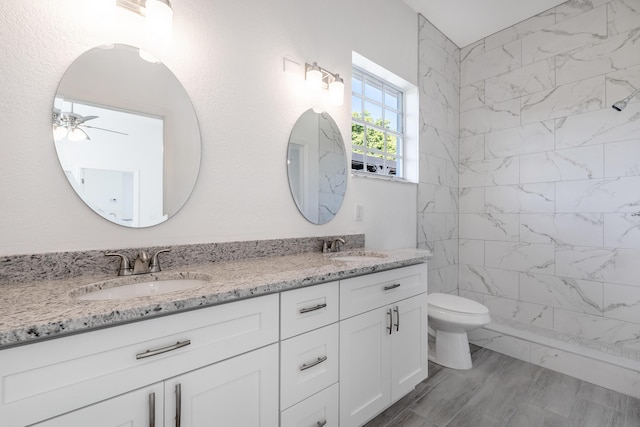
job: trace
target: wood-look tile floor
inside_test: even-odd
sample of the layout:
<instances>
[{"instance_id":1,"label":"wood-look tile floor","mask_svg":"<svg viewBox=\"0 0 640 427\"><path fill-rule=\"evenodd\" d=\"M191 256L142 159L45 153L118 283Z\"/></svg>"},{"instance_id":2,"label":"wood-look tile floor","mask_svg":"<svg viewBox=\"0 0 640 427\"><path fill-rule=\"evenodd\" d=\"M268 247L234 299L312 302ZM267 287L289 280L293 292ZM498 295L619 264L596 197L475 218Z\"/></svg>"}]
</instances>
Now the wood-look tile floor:
<instances>
[{"instance_id":1,"label":"wood-look tile floor","mask_svg":"<svg viewBox=\"0 0 640 427\"><path fill-rule=\"evenodd\" d=\"M364 427L640 427L640 400L599 386L482 348L474 347L472 351L473 368L467 371L453 370L429 362L429 378L418 385L416 389L368 423Z\"/></svg>"}]
</instances>

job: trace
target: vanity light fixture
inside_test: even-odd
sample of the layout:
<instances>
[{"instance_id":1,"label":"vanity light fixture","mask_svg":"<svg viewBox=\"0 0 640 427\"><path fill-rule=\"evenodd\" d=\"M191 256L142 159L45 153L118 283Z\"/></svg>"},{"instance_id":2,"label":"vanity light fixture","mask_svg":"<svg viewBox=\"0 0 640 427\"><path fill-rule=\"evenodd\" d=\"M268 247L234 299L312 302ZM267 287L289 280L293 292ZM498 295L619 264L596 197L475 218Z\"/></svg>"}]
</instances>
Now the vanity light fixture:
<instances>
[{"instance_id":1,"label":"vanity light fixture","mask_svg":"<svg viewBox=\"0 0 640 427\"><path fill-rule=\"evenodd\" d=\"M640 89L638 89L633 92L627 97L622 100L617 102L612 105L612 108L617 111L621 111L625 108L626 108L628 102L636 95L640 93Z\"/></svg>"},{"instance_id":2,"label":"vanity light fixture","mask_svg":"<svg viewBox=\"0 0 640 427\"><path fill-rule=\"evenodd\" d=\"M307 87L312 91L316 93L324 89L328 91L330 100L333 105L342 105L344 101L344 81L337 73L335 74L319 66L316 61L311 64L305 63L305 78Z\"/></svg>"},{"instance_id":3,"label":"vanity light fixture","mask_svg":"<svg viewBox=\"0 0 640 427\"><path fill-rule=\"evenodd\" d=\"M172 21L173 11L169 0L117 0L117 5L132 11L146 18L145 23L148 35L155 39L170 40L172 35Z\"/></svg>"}]
</instances>

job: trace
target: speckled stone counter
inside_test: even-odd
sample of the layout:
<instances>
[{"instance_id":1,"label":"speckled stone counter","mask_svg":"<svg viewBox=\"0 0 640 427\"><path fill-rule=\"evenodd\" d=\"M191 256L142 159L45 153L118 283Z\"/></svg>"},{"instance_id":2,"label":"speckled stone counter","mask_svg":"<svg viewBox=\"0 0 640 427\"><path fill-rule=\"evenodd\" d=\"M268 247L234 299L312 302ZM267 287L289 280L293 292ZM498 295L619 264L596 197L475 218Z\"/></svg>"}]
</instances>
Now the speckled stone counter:
<instances>
[{"instance_id":1,"label":"speckled stone counter","mask_svg":"<svg viewBox=\"0 0 640 427\"><path fill-rule=\"evenodd\" d=\"M430 252L413 249L385 251L359 249L351 249L340 254L360 254L377 256L364 261L338 261L329 259L339 254L323 254L319 252L310 252L301 254L197 264L166 269L160 273L121 277L103 274L68 278L60 280L43 280L30 283L3 283L1 288L2 294L0 301L0 350L16 345L29 343L41 339L56 337L153 317L311 285L426 262L430 256ZM177 291L161 295L140 297L122 300L92 301L78 300L77 296L86 292L86 287L100 288L132 283L186 277L206 280L206 284L196 288Z\"/></svg>"}]
</instances>

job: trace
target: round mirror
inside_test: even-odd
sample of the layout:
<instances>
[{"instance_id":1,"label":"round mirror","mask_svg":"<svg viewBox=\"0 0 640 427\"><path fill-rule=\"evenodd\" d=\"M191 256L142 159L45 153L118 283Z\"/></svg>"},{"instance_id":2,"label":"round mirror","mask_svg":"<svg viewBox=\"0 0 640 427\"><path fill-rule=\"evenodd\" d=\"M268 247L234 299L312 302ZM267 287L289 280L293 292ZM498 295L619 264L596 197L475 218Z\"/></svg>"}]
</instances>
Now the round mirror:
<instances>
[{"instance_id":1,"label":"round mirror","mask_svg":"<svg viewBox=\"0 0 640 427\"><path fill-rule=\"evenodd\" d=\"M194 109L186 92L176 77L165 65L136 47L124 45L108 45L89 50L72 63L62 78L54 101L53 114L53 132L56 151L61 165L73 189L92 210L111 222L128 227L147 227L162 223L172 216L183 206L193 190L199 172L201 148L200 132Z\"/></svg>"},{"instance_id":2,"label":"round mirror","mask_svg":"<svg viewBox=\"0 0 640 427\"><path fill-rule=\"evenodd\" d=\"M309 221L315 224L324 224L332 220L341 207L346 189L347 181L347 161L344 144L340 131L332 117L327 112L317 113L310 109L301 115L294 126L289 139L287 165L289 183L292 195L297 206L302 215Z\"/></svg>"}]
</instances>

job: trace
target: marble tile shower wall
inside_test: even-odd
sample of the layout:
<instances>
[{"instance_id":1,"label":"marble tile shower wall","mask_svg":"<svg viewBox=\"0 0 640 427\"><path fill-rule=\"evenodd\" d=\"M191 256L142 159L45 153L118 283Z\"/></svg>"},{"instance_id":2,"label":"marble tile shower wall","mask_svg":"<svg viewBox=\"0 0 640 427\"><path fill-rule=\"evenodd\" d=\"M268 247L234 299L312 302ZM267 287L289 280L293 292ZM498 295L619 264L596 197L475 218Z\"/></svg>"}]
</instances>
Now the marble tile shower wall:
<instances>
[{"instance_id":1,"label":"marble tile shower wall","mask_svg":"<svg viewBox=\"0 0 640 427\"><path fill-rule=\"evenodd\" d=\"M461 49L460 88L459 213L459 293L485 303L495 315L575 335L640 349L640 216L634 214L640 210L640 99L636 98L620 113L609 107L640 86L640 0L572 0Z\"/></svg>"},{"instance_id":2,"label":"marble tile shower wall","mask_svg":"<svg viewBox=\"0 0 640 427\"><path fill-rule=\"evenodd\" d=\"M418 188L418 247L431 249L434 255L429 265L429 292L457 292L458 286L458 171L460 92L460 49L423 17L419 15L419 78L420 100L420 180Z\"/></svg>"}]
</instances>

